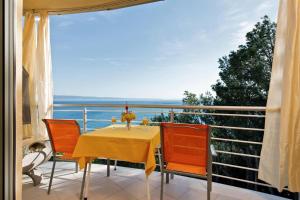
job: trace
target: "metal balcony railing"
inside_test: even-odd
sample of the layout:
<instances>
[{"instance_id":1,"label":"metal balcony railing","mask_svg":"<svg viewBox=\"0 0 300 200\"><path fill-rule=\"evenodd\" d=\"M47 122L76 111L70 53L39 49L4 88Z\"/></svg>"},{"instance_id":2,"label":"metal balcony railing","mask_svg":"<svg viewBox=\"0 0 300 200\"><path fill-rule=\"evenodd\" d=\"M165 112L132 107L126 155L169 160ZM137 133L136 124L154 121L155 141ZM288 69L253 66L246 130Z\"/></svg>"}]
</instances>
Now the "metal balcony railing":
<instances>
[{"instance_id":1,"label":"metal balcony railing","mask_svg":"<svg viewBox=\"0 0 300 200\"><path fill-rule=\"evenodd\" d=\"M133 110L139 117L146 114L159 115L163 113L169 116L170 122L174 122L174 117L177 115L189 115L204 116L225 117L248 118L264 119L265 107L235 106L196 106L172 105L128 104L129 109ZM54 114L61 112L76 112L77 114L75 120L81 122L83 133L93 129L87 125L91 122L95 123L102 122L110 123L112 118L99 119L101 118L89 118L89 115L93 113L116 113L116 115L120 115L124 110L125 104L54 104ZM214 129L220 129L226 131L230 130L241 131L240 135L244 131L254 131L263 135L264 128L250 127L241 127L224 125L208 124ZM262 145L262 141L258 141L244 140L221 137L211 137L212 141L227 143L235 143L247 145ZM271 187L270 185L256 181L243 179L221 174L213 173L213 177L217 177L261 186ZM213 165L221 167L228 167L241 170L246 170L254 172L257 176L258 169L251 167L225 163L214 161ZM260 155L236 152L219 149L215 151L220 155L225 155L247 157L249 158L260 159ZM135 123L141 123L140 119L132 122ZM157 121L152 123L158 123Z\"/></svg>"}]
</instances>

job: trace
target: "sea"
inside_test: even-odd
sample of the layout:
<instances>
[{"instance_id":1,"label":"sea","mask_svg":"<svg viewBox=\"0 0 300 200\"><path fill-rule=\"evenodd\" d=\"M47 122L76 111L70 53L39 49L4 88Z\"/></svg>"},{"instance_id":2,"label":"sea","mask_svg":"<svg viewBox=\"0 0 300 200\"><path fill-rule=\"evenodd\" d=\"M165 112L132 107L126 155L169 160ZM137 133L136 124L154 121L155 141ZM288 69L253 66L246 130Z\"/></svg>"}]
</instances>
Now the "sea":
<instances>
[{"instance_id":1,"label":"sea","mask_svg":"<svg viewBox=\"0 0 300 200\"><path fill-rule=\"evenodd\" d=\"M112 124L111 120L113 117L117 119L117 123L121 124L120 120L121 114L125 109L126 104L136 104L169 105L182 105L182 100L172 100L150 99L112 98L85 97L69 96L54 96L54 107L53 118L58 119L76 119L83 130L83 122L84 108L86 108L87 117L87 131L91 131L97 128L100 128L108 126ZM154 117L163 114L167 114L170 110L168 109L148 108L130 108L129 110L134 112L136 115L136 120L134 120L133 124L139 124L142 119L146 118L150 120ZM125 106L120 108L97 107L67 106L62 106L68 104L123 104Z\"/></svg>"}]
</instances>

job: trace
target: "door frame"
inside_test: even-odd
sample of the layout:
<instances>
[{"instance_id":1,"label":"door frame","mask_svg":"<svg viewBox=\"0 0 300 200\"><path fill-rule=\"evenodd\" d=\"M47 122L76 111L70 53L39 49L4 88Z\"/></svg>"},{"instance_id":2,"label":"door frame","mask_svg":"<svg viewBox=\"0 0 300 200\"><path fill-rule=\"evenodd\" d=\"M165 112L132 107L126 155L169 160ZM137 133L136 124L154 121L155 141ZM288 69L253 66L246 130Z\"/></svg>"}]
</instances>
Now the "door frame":
<instances>
[{"instance_id":1,"label":"door frame","mask_svg":"<svg viewBox=\"0 0 300 200\"><path fill-rule=\"evenodd\" d=\"M15 45L16 9L14 0L5 0L0 2L0 25L1 29L0 34L1 39L0 40L1 53L0 60L1 65L0 74L0 107L1 111L0 116L0 146L2 147L0 151L0 183L1 187L0 192L0 198L8 200L12 200L16 199L16 132L15 101L15 70L16 68Z\"/></svg>"}]
</instances>

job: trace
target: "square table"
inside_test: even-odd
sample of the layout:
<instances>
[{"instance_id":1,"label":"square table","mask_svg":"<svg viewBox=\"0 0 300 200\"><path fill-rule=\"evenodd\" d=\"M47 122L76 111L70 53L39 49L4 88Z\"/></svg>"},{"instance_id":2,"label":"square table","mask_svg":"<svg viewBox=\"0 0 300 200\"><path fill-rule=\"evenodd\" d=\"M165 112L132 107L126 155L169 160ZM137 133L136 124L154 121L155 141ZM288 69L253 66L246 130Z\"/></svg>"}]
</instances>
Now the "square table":
<instances>
[{"instance_id":1,"label":"square table","mask_svg":"<svg viewBox=\"0 0 300 200\"><path fill-rule=\"evenodd\" d=\"M104 128L98 129L87 134L84 134L80 136L74 151L73 155L74 159L78 160L79 165L81 169L85 167L91 161L99 157L111 159L115 160L119 160L137 163L145 163L145 173L147 177L153 172L156 166L155 157L155 149L159 146L160 142L160 128L157 126L132 126L128 131L128 128L124 126L113 125ZM148 191L148 198L150 198L149 190ZM148 189L149 185L147 185L147 190ZM83 183L84 186L84 180Z\"/></svg>"}]
</instances>

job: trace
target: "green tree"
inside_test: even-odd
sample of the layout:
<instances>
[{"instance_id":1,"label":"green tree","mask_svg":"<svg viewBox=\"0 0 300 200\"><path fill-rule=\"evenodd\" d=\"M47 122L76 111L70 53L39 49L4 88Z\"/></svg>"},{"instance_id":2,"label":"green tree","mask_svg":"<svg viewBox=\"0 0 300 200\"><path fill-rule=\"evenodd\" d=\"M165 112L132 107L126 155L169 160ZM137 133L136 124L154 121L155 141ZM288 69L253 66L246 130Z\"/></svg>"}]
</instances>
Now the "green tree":
<instances>
[{"instance_id":1,"label":"green tree","mask_svg":"<svg viewBox=\"0 0 300 200\"><path fill-rule=\"evenodd\" d=\"M201 94L198 98L196 94L185 91L183 101L183 105L204 105L227 106L265 106L266 104L269 86L272 64L274 48L276 28L276 24L270 20L267 16L264 16L261 21L257 23L251 31L246 34L246 43L238 47L236 51L231 51L228 55L219 59L219 75L220 79L215 82L212 86L212 90L215 94L215 97L211 93ZM203 123L217 125L227 126L264 128L264 118L237 117L200 115L194 115L180 114L176 116L177 122L196 123ZM262 141L262 132L248 131L241 131L229 129L213 129L213 137L254 141ZM217 149L221 150L246 154L254 154L259 155L261 148L259 145L253 145L230 142L215 142L214 143ZM253 168L258 168L259 159L255 158L237 156L225 154L219 154L215 161L224 163L240 165ZM253 181L256 181L256 172L221 166L214 166L214 172L223 175L232 176ZM256 187L251 184L243 184L239 182L224 180L219 181L229 183L250 188ZM192 112L202 112L206 113L214 111L203 110L195 111ZM229 113L225 111L215 111L217 113ZM184 110L184 112L189 112L192 110ZM229 112L239 114L242 112ZM258 114L252 112L250 114Z\"/></svg>"},{"instance_id":2,"label":"green tree","mask_svg":"<svg viewBox=\"0 0 300 200\"><path fill-rule=\"evenodd\" d=\"M262 20L263 21L257 23L252 31L246 34L246 45L240 45L236 51L232 51L229 55L219 59L220 79L211 87L216 94L216 97L214 101L214 105L229 105L236 106L240 105L247 106L265 106L269 87L272 64L275 39L276 24L272 22L266 15Z\"/></svg>"},{"instance_id":3,"label":"green tree","mask_svg":"<svg viewBox=\"0 0 300 200\"><path fill-rule=\"evenodd\" d=\"M272 64L274 48L276 28L276 24L270 21L271 20L265 15L260 23L259 21L252 30L246 34L246 44L240 45L236 51L232 51L226 56L219 59L219 75L220 79L211 87L215 93L215 97L211 100L211 96L203 95L199 98L199 104L207 105L226 106L265 106L266 104L269 86ZM227 117L219 116L207 117L205 116L200 119L208 124L228 126L259 128L264 128L264 118ZM214 137L234 139L250 141L262 141L262 132L254 131L244 131L228 129L214 129L213 134ZM215 142L216 148L220 150L248 154L252 154L259 155L262 146L257 145L223 142ZM258 168L259 159L255 158L236 156L224 154L220 154L215 161L219 162L240 165L247 167ZM219 174L232 176L253 181L257 181L257 177L256 172L227 167L217 166L214 170ZM257 189L253 184L244 184L245 187ZM230 181L231 184L236 184L243 185L238 182ZM243 114L258 114L251 112L247 113L243 112ZM241 114L241 112L233 112L237 114ZM217 111L219 112L226 113L225 111ZM210 99L207 103L206 99Z\"/></svg>"}]
</instances>

